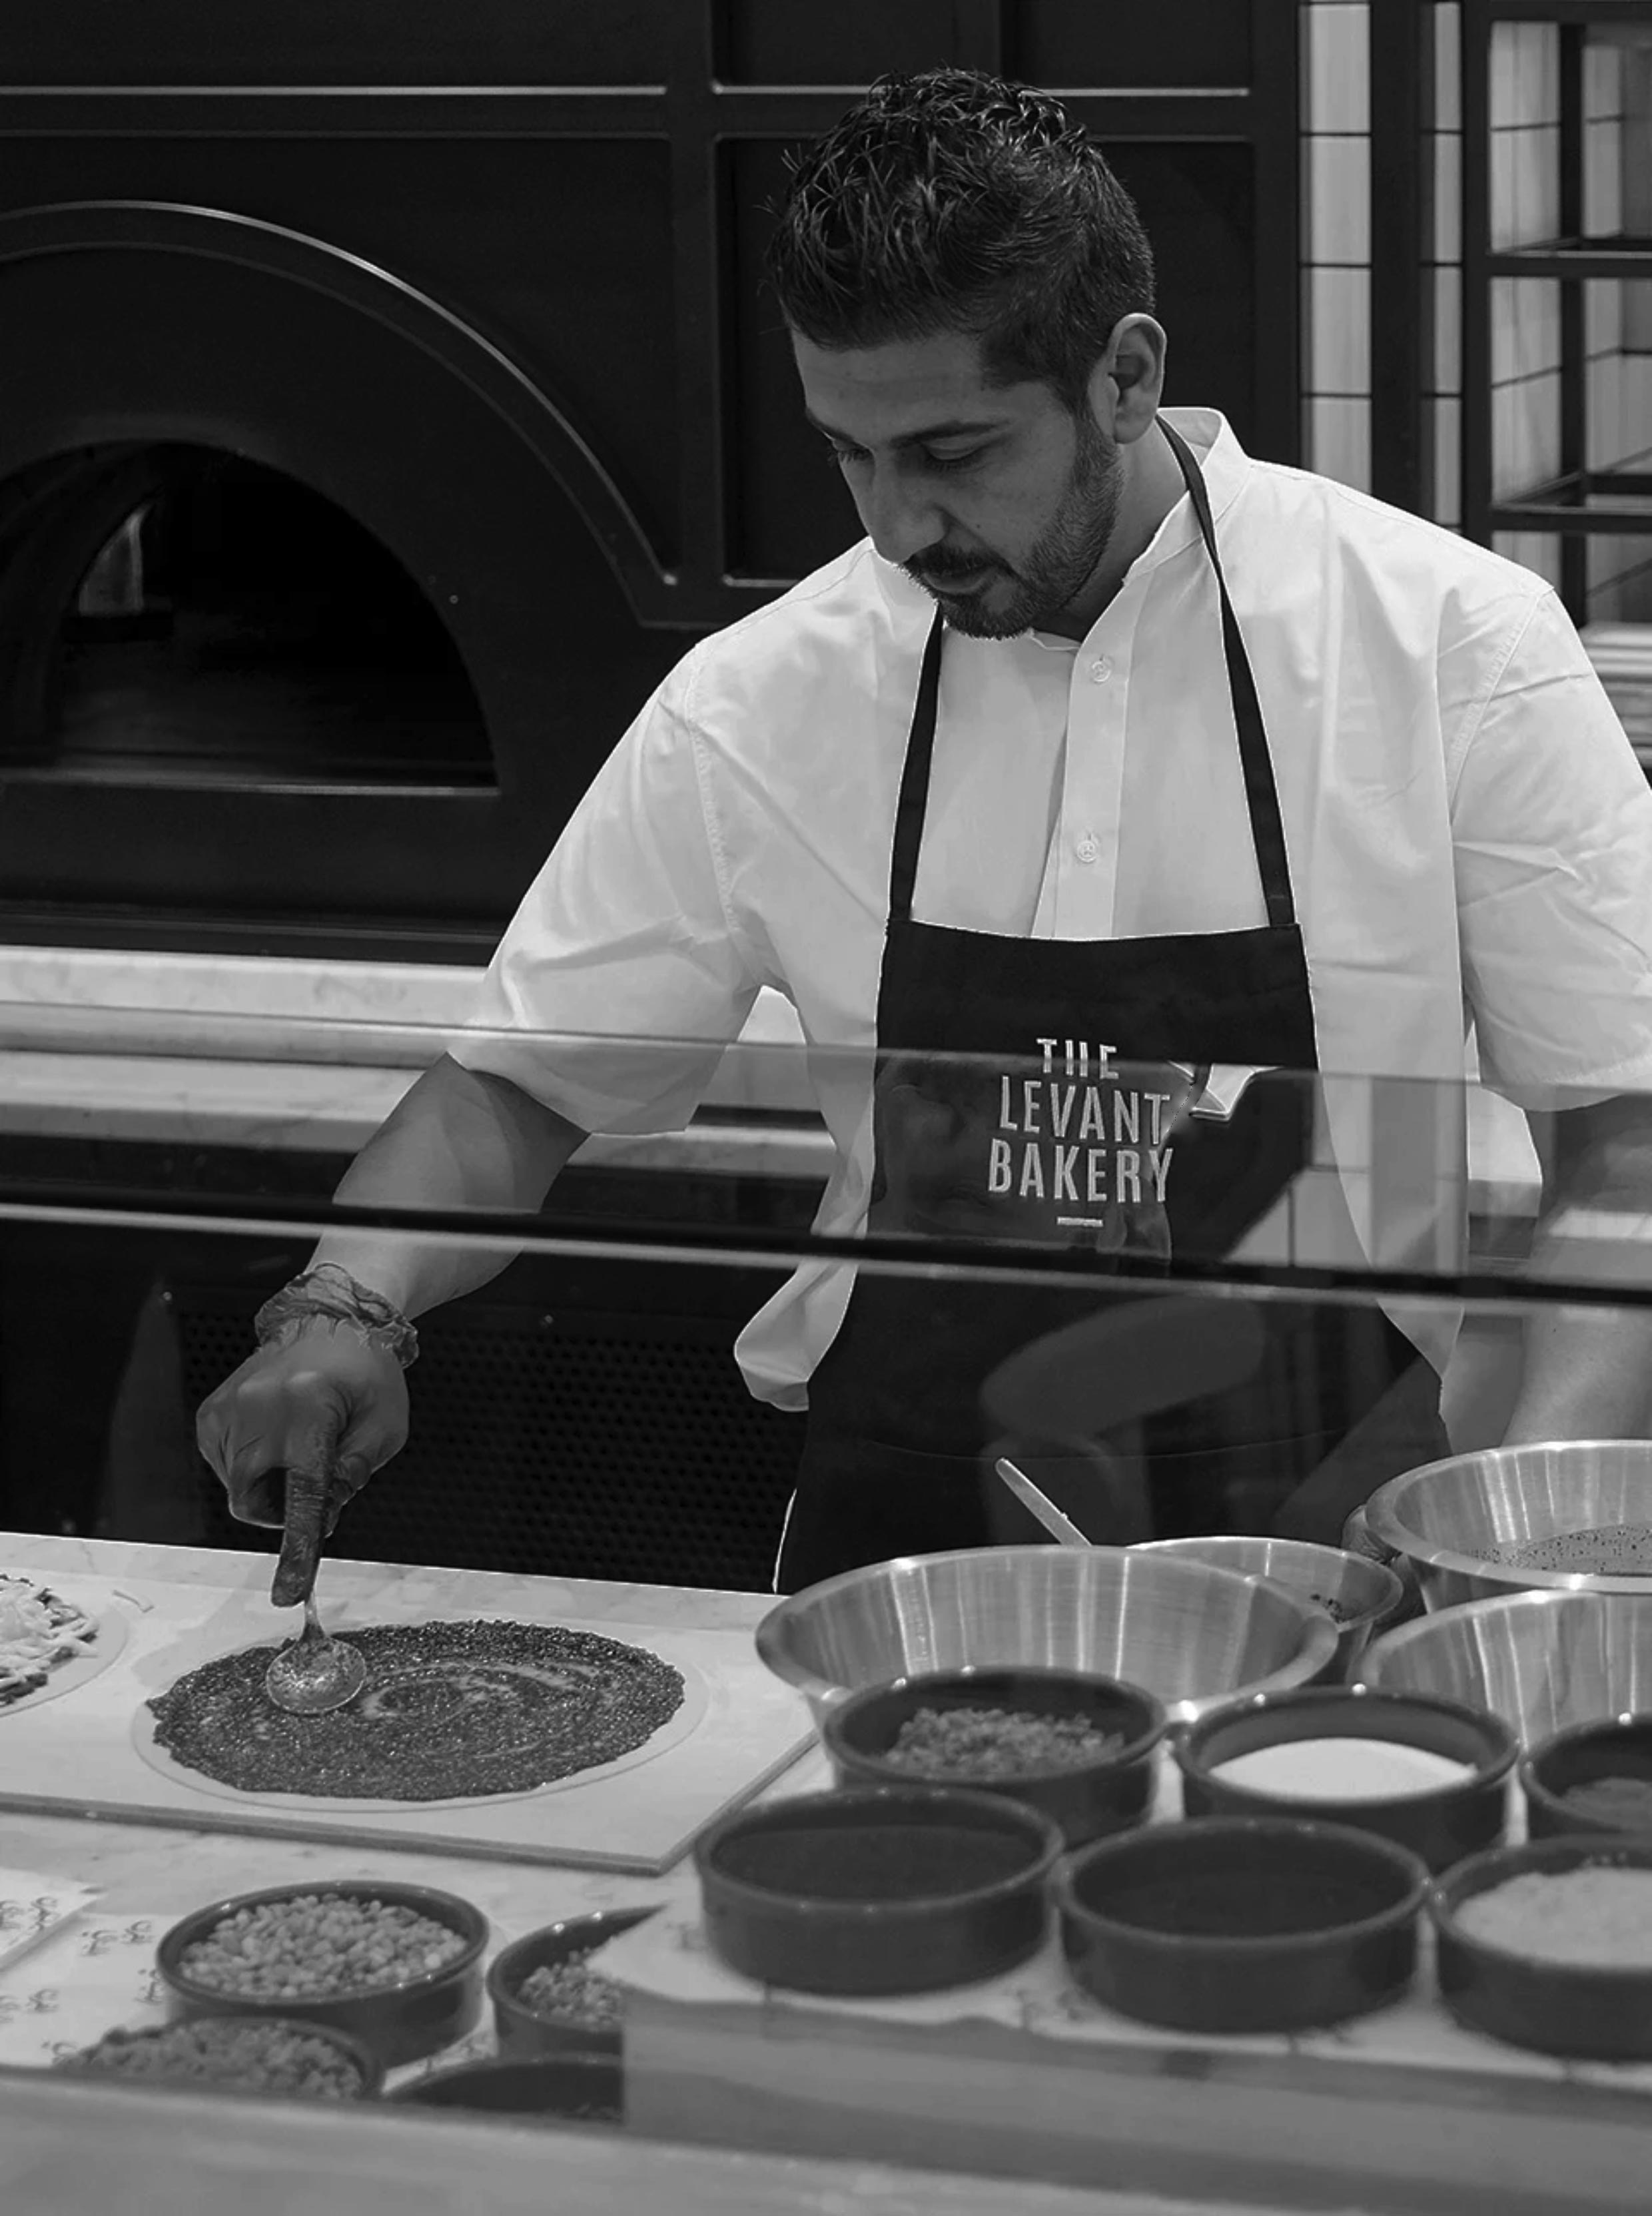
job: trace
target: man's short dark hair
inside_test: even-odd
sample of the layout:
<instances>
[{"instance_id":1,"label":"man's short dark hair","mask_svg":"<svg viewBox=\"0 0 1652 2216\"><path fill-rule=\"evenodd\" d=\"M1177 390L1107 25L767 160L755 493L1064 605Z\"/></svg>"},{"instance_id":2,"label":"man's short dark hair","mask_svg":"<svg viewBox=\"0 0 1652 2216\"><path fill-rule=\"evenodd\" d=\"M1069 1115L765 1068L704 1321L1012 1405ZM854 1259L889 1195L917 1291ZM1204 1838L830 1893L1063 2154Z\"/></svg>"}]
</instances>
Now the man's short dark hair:
<instances>
[{"instance_id":1,"label":"man's short dark hair","mask_svg":"<svg viewBox=\"0 0 1652 2216\"><path fill-rule=\"evenodd\" d=\"M1155 301L1152 253L1132 201L1084 130L1051 95L968 70L879 77L862 101L798 158L767 254L767 274L792 330L825 349L861 348L959 330L977 336L989 382L1045 381L1076 410L1115 324L1131 312L1151 312Z\"/></svg>"}]
</instances>

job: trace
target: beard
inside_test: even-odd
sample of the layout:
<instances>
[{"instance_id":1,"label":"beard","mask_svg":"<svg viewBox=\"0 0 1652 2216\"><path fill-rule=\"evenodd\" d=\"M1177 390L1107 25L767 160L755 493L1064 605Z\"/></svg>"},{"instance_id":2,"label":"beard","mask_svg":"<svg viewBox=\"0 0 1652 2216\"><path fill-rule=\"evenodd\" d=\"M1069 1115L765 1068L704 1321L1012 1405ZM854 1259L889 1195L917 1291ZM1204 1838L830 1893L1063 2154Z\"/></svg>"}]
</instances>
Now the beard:
<instances>
[{"instance_id":1,"label":"beard","mask_svg":"<svg viewBox=\"0 0 1652 2216\"><path fill-rule=\"evenodd\" d=\"M985 639L1010 638L1042 627L1075 600L1097 569L1113 535L1123 494L1123 467L1118 446L1087 414L1079 419L1074 466L1050 525L1014 567L995 555L981 562L937 560L903 565L909 576L940 602L948 626L964 636ZM977 592L954 597L946 591L947 578L969 575L985 567L990 573ZM999 605L987 606L987 595L999 588Z\"/></svg>"}]
</instances>

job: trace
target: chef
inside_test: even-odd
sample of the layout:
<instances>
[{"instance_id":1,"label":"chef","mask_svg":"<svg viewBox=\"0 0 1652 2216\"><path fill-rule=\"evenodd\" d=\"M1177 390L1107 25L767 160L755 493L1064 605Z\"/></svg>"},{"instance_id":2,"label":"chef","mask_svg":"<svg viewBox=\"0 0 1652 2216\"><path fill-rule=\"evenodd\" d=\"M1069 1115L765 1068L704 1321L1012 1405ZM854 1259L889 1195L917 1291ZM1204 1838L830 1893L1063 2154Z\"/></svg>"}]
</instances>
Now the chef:
<instances>
[{"instance_id":1,"label":"chef","mask_svg":"<svg viewBox=\"0 0 1652 2216\"><path fill-rule=\"evenodd\" d=\"M866 536L784 596L692 649L645 705L576 811L497 948L472 1029L416 1086L348 1172L339 1197L355 1203L533 1210L587 1134L680 1128L765 986L795 1006L836 1159L818 1230L1070 1248L1088 1274L1028 1290L813 1262L749 1324L736 1351L754 1393L808 1419L776 1579L782 1591L865 1561L1005 1536L981 1480L995 1381L1048 1336L1094 1320L1103 1434L1108 1320L1177 1259L1242 1254L1314 1165L1351 1147L1348 1098L1371 1080L1418 1079L1426 1102L1464 1083L1465 1010L1486 1080L1552 1122L1560 1168L1587 1163L1595 1199L1647 1185L1637 1092L1652 1085L1652 796L1566 615L1538 576L1335 483L1250 459L1219 415L1161 405L1167 354L1148 240L1108 164L1054 98L952 69L882 81L796 167L769 257L808 415ZM1187 1405L1158 1412L1134 1438L1149 1488L1187 1529L1235 1528L1236 1515L1328 1538L1384 1477L1447 1450L1438 1402L1452 1327L1441 1303L1384 1313L1269 1302L1254 1374L1207 1391L1191 1344ZM336 1447L340 1502L402 1444L415 1316L488 1280L505 1258L340 1230L259 1318L260 1349L204 1405L199 1438L243 1518L279 1523L278 1472L318 1441ZM1625 1314L1553 1312L1529 1333L1508 1440L1634 1434L1646 1419L1649 1327ZM1330 1179L1354 1252L1381 1246L1347 1176Z\"/></svg>"}]
</instances>

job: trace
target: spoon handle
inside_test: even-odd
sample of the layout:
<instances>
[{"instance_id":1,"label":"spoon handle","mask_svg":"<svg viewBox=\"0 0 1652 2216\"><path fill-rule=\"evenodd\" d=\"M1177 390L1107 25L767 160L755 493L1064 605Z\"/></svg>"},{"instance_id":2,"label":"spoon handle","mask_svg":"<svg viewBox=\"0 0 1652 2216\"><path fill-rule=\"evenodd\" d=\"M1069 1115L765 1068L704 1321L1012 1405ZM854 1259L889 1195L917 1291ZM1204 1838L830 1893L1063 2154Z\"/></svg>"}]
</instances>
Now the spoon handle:
<instances>
[{"instance_id":1,"label":"spoon handle","mask_svg":"<svg viewBox=\"0 0 1652 2216\"><path fill-rule=\"evenodd\" d=\"M1091 1542L1014 1462L1001 1458L995 1462L996 1474L1010 1491L1062 1545L1088 1548Z\"/></svg>"},{"instance_id":2,"label":"spoon handle","mask_svg":"<svg viewBox=\"0 0 1652 2216\"><path fill-rule=\"evenodd\" d=\"M324 1516L329 1491L329 1474L324 1465L315 1468L288 1468L286 1474L285 1516L282 1545L271 1585L271 1604L280 1608L310 1602L319 1566Z\"/></svg>"}]
</instances>

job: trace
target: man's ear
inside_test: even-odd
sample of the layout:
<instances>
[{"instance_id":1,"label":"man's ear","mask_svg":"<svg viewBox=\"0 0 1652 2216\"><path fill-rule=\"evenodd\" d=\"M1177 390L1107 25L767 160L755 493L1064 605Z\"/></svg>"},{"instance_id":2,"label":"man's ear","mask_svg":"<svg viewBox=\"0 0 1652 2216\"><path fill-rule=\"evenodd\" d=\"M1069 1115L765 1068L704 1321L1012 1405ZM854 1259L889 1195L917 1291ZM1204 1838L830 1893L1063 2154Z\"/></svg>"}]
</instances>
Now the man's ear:
<instances>
[{"instance_id":1,"label":"man's ear","mask_svg":"<svg viewBox=\"0 0 1652 2216\"><path fill-rule=\"evenodd\" d=\"M1090 406L1099 425L1117 444L1127 444L1143 436L1156 419L1162 391L1168 341L1162 327L1150 316L1137 312L1121 319L1110 335L1106 350L1093 372L1089 385Z\"/></svg>"}]
</instances>

